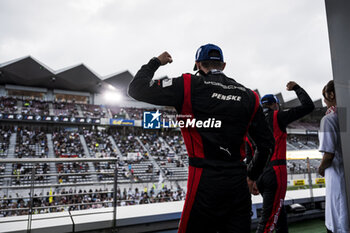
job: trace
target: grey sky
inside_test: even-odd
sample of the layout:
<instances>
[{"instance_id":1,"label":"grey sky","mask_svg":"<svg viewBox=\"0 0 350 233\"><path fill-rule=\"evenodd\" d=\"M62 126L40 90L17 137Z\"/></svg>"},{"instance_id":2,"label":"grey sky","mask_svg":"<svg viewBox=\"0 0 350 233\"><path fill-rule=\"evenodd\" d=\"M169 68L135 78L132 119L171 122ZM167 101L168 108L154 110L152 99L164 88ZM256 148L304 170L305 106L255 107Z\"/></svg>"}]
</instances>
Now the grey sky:
<instances>
[{"instance_id":1,"label":"grey sky","mask_svg":"<svg viewBox=\"0 0 350 233\"><path fill-rule=\"evenodd\" d=\"M128 70L134 75L141 65L166 50L173 56L174 62L158 70L156 77L167 75L173 77L193 70L195 50L202 44L213 43L223 48L224 58L227 63L225 73L252 89L258 88L261 94L281 92L287 100L295 97L294 93L288 93L285 89L285 84L290 80L296 81L308 91L313 99L321 98L321 89L332 76L326 17L324 1L318 0L284 0L213 1L205 0L198 1L172 0L64 0L0 0L0 63L16 58L31 55L56 70L82 62L102 76Z\"/></svg>"}]
</instances>

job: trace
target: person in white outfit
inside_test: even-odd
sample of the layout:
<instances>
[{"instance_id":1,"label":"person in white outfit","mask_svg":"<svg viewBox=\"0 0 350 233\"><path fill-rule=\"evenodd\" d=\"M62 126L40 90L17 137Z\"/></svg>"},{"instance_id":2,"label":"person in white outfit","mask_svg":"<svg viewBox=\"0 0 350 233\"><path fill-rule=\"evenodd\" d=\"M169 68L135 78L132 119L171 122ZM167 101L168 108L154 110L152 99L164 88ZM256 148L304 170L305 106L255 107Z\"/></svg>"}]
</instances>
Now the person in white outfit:
<instances>
[{"instance_id":1,"label":"person in white outfit","mask_svg":"<svg viewBox=\"0 0 350 233\"><path fill-rule=\"evenodd\" d=\"M319 140L320 142L319 151L323 153L323 158L318 170L320 175L325 176L326 188L326 199L325 222L328 233L350 233L347 207L343 161L343 157L341 148L340 133L336 104L336 98L333 79L326 84L323 90L324 101L328 107L326 114L322 119L320 125Z\"/></svg>"}]
</instances>

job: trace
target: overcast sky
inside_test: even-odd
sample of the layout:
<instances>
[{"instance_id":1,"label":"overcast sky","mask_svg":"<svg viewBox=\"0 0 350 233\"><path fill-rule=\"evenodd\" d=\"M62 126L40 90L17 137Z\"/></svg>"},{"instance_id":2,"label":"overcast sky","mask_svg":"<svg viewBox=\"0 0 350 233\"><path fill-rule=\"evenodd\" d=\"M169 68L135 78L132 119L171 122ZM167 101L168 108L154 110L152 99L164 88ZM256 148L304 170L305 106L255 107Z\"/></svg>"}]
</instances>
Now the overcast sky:
<instances>
[{"instance_id":1,"label":"overcast sky","mask_svg":"<svg viewBox=\"0 0 350 233\"><path fill-rule=\"evenodd\" d=\"M225 73L251 89L258 88L261 94L281 92L286 100L296 97L294 93L288 93L285 89L285 84L290 80L294 80L307 90L313 99L321 98L321 91L326 82L332 78L330 55L325 7L322 0L238 0L216 1L204 0L198 1L176 0L0 0L0 63L28 55L32 56L55 70L76 64L83 63L102 76L128 70L134 75L143 63L166 50L172 55L174 62L159 69L155 77L167 75L173 77L192 71L195 53L198 47L207 43L214 43L222 48L226 65Z\"/></svg>"}]
</instances>

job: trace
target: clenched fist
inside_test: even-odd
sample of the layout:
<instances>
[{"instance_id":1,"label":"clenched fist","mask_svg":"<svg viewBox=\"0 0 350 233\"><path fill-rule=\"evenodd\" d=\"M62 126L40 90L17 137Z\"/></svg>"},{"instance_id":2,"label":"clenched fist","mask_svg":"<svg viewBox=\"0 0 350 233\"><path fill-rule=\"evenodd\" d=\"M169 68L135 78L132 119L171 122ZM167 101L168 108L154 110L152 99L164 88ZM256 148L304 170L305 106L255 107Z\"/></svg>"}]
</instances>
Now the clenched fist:
<instances>
[{"instance_id":1,"label":"clenched fist","mask_svg":"<svg viewBox=\"0 0 350 233\"><path fill-rule=\"evenodd\" d=\"M291 81L287 83L286 87L287 91L292 91L295 85L297 85L297 83L293 81Z\"/></svg>"},{"instance_id":2,"label":"clenched fist","mask_svg":"<svg viewBox=\"0 0 350 233\"><path fill-rule=\"evenodd\" d=\"M167 52L166 51L164 52L157 57L159 60L161 64L162 65L166 65L168 63L172 63L173 60L172 59L171 55Z\"/></svg>"}]
</instances>

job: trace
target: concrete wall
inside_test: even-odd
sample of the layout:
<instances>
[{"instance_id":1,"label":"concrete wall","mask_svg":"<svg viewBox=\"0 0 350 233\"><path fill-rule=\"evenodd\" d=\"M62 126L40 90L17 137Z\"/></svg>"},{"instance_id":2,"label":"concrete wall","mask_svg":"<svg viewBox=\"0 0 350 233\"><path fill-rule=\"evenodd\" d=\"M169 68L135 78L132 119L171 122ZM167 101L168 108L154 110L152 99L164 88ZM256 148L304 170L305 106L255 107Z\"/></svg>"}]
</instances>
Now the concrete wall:
<instances>
[{"instance_id":1,"label":"concrete wall","mask_svg":"<svg viewBox=\"0 0 350 233\"><path fill-rule=\"evenodd\" d=\"M325 0L328 25L330 45L333 75L337 100L338 113L343 156L345 175L347 197L348 203L348 207L350 207L350 151L350 95L350 48L349 44L350 38L350 1L346 0ZM350 208L348 208L349 216L350 219Z\"/></svg>"}]
</instances>

